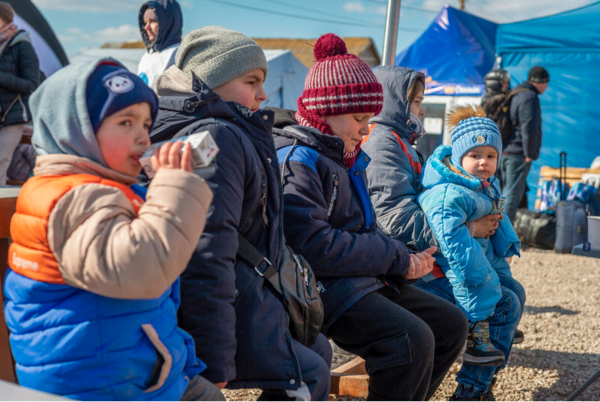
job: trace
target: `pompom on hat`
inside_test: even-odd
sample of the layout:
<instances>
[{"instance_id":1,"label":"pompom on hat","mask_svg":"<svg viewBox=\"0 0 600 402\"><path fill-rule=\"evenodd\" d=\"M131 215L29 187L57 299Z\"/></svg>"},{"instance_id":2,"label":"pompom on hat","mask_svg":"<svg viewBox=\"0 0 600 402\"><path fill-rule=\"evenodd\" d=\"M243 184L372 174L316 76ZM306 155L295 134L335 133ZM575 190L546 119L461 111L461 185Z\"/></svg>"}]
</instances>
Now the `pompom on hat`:
<instances>
[{"instance_id":1,"label":"pompom on hat","mask_svg":"<svg viewBox=\"0 0 600 402\"><path fill-rule=\"evenodd\" d=\"M380 113L383 106L383 88L365 61L354 55L348 53L345 42L335 34L329 33L320 37L314 45L314 56L316 61L309 71L305 81L305 88L298 100L298 111L295 116L299 124L316 128L326 134L333 135L330 126L320 118L324 116L330 116L354 113ZM346 164L352 166L360 148L360 143L354 152L345 154Z\"/></svg>"},{"instance_id":2,"label":"pompom on hat","mask_svg":"<svg viewBox=\"0 0 600 402\"><path fill-rule=\"evenodd\" d=\"M451 138L452 144L452 152L451 163L456 167L462 169L462 157L473 148L481 146L491 146L498 152L498 162L502 151L502 140L500 132L496 124L490 119L485 117L485 113L481 107L470 105L468 106L459 106L453 109L448 115L448 126L453 129Z\"/></svg>"}]
</instances>

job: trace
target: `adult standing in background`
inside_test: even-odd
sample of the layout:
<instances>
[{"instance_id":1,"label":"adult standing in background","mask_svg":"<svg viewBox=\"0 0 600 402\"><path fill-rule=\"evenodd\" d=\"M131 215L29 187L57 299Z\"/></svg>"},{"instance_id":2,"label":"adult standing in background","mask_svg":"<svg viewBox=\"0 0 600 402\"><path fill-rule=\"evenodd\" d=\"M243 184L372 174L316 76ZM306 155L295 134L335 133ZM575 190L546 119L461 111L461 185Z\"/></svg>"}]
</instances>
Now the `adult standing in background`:
<instances>
[{"instance_id":1,"label":"adult standing in background","mask_svg":"<svg viewBox=\"0 0 600 402\"><path fill-rule=\"evenodd\" d=\"M29 95L36 89L40 81L39 61L32 45L29 34L23 30L19 30L13 22L14 11L8 2L0 2L0 186L6 185L6 173L14 151L18 145L22 135L23 125L31 120L31 114L28 108Z\"/></svg>"},{"instance_id":2,"label":"adult standing in background","mask_svg":"<svg viewBox=\"0 0 600 402\"><path fill-rule=\"evenodd\" d=\"M539 65L530 69L527 80L514 89L524 88L528 90L516 94L511 102L510 111L510 117L515 126L515 130L512 136L503 145L503 150L500 167L503 184L502 195L506 198L505 211L510 220L514 222L517 208L525 192L527 176L530 170L532 161L538 159L542 142L542 123L540 102L538 96L544 93L548 86L550 79L548 71Z\"/></svg>"},{"instance_id":3,"label":"adult standing in background","mask_svg":"<svg viewBox=\"0 0 600 402\"><path fill-rule=\"evenodd\" d=\"M152 0L143 4L139 12L139 25L142 38L148 51L142 57L138 66L138 75L150 88L155 89L155 81L165 70L175 63L175 56L181 42L183 21L181 9L176 0Z\"/></svg>"},{"instance_id":4,"label":"adult standing in background","mask_svg":"<svg viewBox=\"0 0 600 402\"><path fill-rule=\"evenodd\" d=\"M506 70L500 69L489 71L484 78L485 90L481 100L481 104L485 111L485 104L487 100L497 95L502 94L507 94L511 92L510 85L510 74Z\"/></svg>"}]
</instances>

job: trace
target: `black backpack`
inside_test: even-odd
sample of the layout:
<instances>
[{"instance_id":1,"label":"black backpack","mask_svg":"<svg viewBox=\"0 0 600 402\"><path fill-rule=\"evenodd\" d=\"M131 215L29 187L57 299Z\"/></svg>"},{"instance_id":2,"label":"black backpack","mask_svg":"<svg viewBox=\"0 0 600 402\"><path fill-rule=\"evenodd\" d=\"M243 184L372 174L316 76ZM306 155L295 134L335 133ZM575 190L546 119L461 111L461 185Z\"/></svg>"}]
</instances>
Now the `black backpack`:
<instances>
[{"instance_id":1,"label":"black backpack","mask_svg":"<svg viewBox=\"0 0 600 402\"><path fill-rule=\"evenodd\" d=\"M507 141L512 136L515 127L510 117L510 106L512 98L517 94L528 90L525 88L519 88L507 93L501 93L490 97L481 105L487 117L494 121L497 125L500 131L503 143Z\"/></svg>"}]
</instances>

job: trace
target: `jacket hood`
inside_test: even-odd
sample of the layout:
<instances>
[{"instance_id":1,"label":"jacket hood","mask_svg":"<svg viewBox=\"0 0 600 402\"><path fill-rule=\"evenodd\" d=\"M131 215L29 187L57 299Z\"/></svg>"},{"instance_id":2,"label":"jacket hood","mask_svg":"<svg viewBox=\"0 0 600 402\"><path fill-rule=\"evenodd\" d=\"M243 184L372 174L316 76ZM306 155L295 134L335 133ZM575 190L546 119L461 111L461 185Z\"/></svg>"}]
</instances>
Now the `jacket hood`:
<instances>
[{"instance_id":1,"label":"jacket hood","mask_svg":"<svg viewBox=\"0 0 600 402\"><path fill-rule=\"evenodd\" d=\"M97 141L95 132L90 121L86 98L86 88L89 77L100 64L110 64L126 69L121 63L111 58L100 58L90 62L71 64L59 70L43 82L31 96L29 102L32 111L33 129L32 143L38 155L65 154L78 156L89 159L104 166L106 166Z\"/></svg>"},{"instance_id":2,"label":"jacket hood","mask_svg":"<svg viewBox=\"0 0 600 402\"><path fill-rule=\"evenodd\" d=\"M32 43L30 35L27 31L21 30L15 34L14 38L10 41L10 45L11 47L21 42L27 42Z\"/></svg>"},{"instance_id":3,"label":"jacket hood","mask_svg":"<svg viewBox=\"0 0 600 402\"><path fill-rule=\"evenodd\" d=\"M156 82L156 89L158 97L169 96L190 96L195 95L193 88L194 77L192 72L186 73L174 65L172 65L162 74L158 78Z\"/></svg>"},{"instance_id":4,"label":"jacket hood","mask_svg":"<svg viewBox=\"0 0 600 402\"><path fill-rule=\"evenodd\" d=\"M431 188L436 185L446 183L450 183L457 184L472 190L478 190L482 185L482 180L472 177L465 173L460 169L452 165L450 161L452 154L452 148L449 146L439 146L428 160L423 173L423 186L427 189Z\"/></svg>"},{"instance_id":5,"label":"jacket hood","mask_svg":"<svg viewBox=\"0 0 600 402\"><path fill-rule=\"evenodd\" d=\"M414 131L414 127L411 127L412 123L409 123L410 113L410 104L407 98L409 89L414 82L419 76L425 78L424 74L405 67L391 66L382 66L374 70L374 74L379 82L383 87L384 99L382 111L376 116L370 119L370 123L374 123L386 125L403 138L409 141Z\"/></svg>"},{"instance_id":6,"label":"jacket hood","mask_svg":"<svg viewBox=\"0 0 600 402\"><path fill-rule=\"evenodd\" d=\"M39 176L55 176L81 174L89 174L102 177L111 180L128 185L136 184L138 178L124 174L101 165L85 158L71 155L44 155L36 158L34 171L34 175Z\"/></svg>"},{"instance_id":7,"label":"jacket hood","mask_svg":"<svg viewBox=\"0 0 600 402\"><path fill-rule=\"evenodd\" d=\"M139 13L138 20L140 32L148 52L160 52L165 49L181 42L182 38L182 33L183 21L181 9L176 0L154 0L144 3L141 7ZM148 36L144 29L144 23L143 18L145 11L149 8L154 9L159 23L159 28L157 37L154 43L150 43Z\"/></svg>"},{"instance_id":8,"label":"jacket hood","mask_svg":"<svg viewBox=\"0 0 600 402\"><path fill-rule=\"evenodd\" d=\"M296 125L298 124L295 119L295 111L288 109L283 109L272 107L268 107L264 109L273 111L274 115L274 128L284 128L287 126Z\"/></svg>"}]
</instances>

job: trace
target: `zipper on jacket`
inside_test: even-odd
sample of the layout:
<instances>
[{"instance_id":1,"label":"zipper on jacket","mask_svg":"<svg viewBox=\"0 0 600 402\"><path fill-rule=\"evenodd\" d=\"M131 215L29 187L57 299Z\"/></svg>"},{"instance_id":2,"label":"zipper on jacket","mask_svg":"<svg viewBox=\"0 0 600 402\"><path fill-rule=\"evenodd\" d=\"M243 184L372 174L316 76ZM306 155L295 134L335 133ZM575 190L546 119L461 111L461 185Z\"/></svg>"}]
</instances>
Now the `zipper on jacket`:
<instances>
[{"instance_id":1,"label":"zipper on jacket","mask_svg":"<svg viewBox=\"0 0 600 402\"><path fill-rule=\"evenodd\" d=\"M257 205L253 208L252 212L244 229L240 232L243 236L250 228L256 215L261 207L262 205L263 211L263 223L268 226L268 219L266 216L266 209L267 203L266 192L266 188L265 171L261 169L261 177L262 195Z\"/></svg>"},{"instance_id":2,"label":"zipper on jacket","mask_svg":"<svg viewBox=\"0 0 600 402\"><path fill-rule=\"evenodd\" d=\"M327 214L327 219L329 219L332 213L333 208L337 197L338 187L339 184L338 177L335 173L333 176L333 184L334 186Z\"/></svg>"},{"instance_id":3,"label":"zipper on jacket","mask_svg":"<svg viewBox=\"0 0 600 402\"><path fill-rule=\"evenodd\" d=\"M262 196L260 202L262 205L262 218L264 226L267 227L269 224L269 222L267 214L267 197L266 184L266 180L264 177L264 171L263 173L261 182L262 188Z\"/></svg>"}]
</instances>

